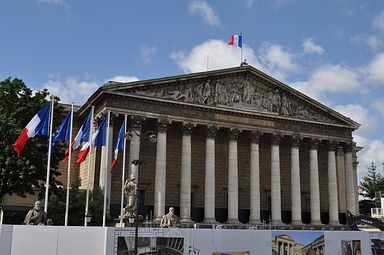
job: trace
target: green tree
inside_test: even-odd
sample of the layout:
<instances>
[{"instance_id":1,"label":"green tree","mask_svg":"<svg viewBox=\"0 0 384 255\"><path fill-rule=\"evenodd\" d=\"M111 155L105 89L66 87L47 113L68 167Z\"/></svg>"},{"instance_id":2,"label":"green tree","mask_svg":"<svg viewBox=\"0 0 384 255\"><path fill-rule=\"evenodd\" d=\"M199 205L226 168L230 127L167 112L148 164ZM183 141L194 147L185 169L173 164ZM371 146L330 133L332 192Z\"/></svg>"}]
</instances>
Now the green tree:
<instances>
[{"instance_id":1,"label":"green tree","mask_svg":"<svg viewBox=\"0 0 384 255\"><path fill-rule=\"evenodd\" d=\"M374 162L372 162L370 167L368 167L368 171L367 175L363 177L361 182L360 183L360 191L361 189L360 195L367 198L374 199L375 197L375 192L382 191L384 192L384 179L382 175L377 171L377 167L375 166Z\"/></svg>"},{"instance_id":2,"label":"green tree","mask_svg":"<svg viewBox=\"0 0 384 255\"><path fill-rule=\"evenodd\" d=\"M79 189L80 183L79 179L71 185L68 212L68 226L80 226L84 225L85 206L86 198L86 190ZM64 225L65 221L66 190L61 188L60 188L58 192L51 197L50 202L49 218L51 218L54 225ZM103 204L103 197L101 189L97 187L92 191L90 193L89 212L92 217L90 225L95 225L99 226L102 224Z\"/></svg>"},{"instance_id":3,"label":"green tree","mask_svg":"<svg viewBox=\"0 0 384 255\"><path fill-rule=\"evenodd\" d=\"M28 193L33 195L37 189L41 198L45 191L44 184L46 180L46 176L48 144L47 137L36 137L29 139L19 158L12 147L22 130L36 113L47 103L46 99L49 95L48 90L38 91L33 91L25 85L23 81L16 78L12 80L9 78L0 82L0 206L3 198L6 194L24 196ZM59 162L63 157L65 149L62 145L57 145L51 158L50 181L50 192L55 192L58 183L54 177L60 174L56 170ZM54 116L60 116L62 109L59 105L54 108ZM54 123L56 127L61 120L58 118L54 119Z\"/></svg>"},{"instance_id":4,"label":"green tree","mask_svg":"<svg viewBox=\"0 0 384 255\"><path fill-rule=\"evenodd\" d=\"M369 215L371 212L371 208L374 208L379 206L379 204L374 202L381 202L379 201L375 201L375 192L379 192L380 191L384 192L384 178L377 170L377 168L373 161L370 167L368 167L368 171L367 175L363 177L361 182L360 183L360 195L366 198L360 201L359 202L359 209L361 214L364 214Z\"/></svg>"}]
</instances>

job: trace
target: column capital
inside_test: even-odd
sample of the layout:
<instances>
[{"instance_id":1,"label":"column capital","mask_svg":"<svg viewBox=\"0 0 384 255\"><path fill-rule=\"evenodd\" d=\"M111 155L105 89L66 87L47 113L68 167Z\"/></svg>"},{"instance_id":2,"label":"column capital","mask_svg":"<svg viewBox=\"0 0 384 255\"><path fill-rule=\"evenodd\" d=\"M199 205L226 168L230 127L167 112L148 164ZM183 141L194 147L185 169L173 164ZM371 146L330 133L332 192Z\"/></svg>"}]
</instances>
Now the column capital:
<instances>
[{"instance_id":1,"label":"column capital","mask_svg":"<svg viewBox=\"0 0 384 255\"><path fill-rule=\"evenodd\" d=\"M216 135L218 130L216 126L212 125L213 126L207 126L207 137L210 138L215 138Z\"/></svg>"},{"instance_id":2,"label":"column capital","mask_svg":"<svg viewBox=\"0 0 384 255\"><path fill-rule=\"evenodd\" d=\"M296 135L291 137L290 138L291 146L294 147L299 147L300 145L300 141L301 143L302 139L300 136Z\"/></svg>"},{"instance_id":3,"label":"column capital","mask_svg":"<svg viewBox=\"0 0 384 255\"><path fill-rule=\"evenodd\" d=\"M328 150L329 151L336 151L337 147L338 147L338 143L334 140L328 140L327 144Z\"/></svg>"},{"instance_id":4,"label":"column capital","mask_svg":"<svg viewBox=\"0 0 384 255\"><path fill-rule=\"evenodd\" d=\"M231 128L230 131L230 140L237 140L240 133L240 130L236 128Z\"/></svg>"},{"instance_id":5,"label":"column capital","mask_svg":"<svg viewBox=\"0 0 384 255\"><path fill-rule=\"evenodd\" d=\"M252 139L252 143L259 143L260 141L260 139L263 134L262 132L258 131L252 131L251 135Z\"/></svg>"},{"instance_id":6,"label":"column capital","mask_svg":"<svg viewBox=\"0 0 384 255\"><path fill-rule=\"evenodd\" d=\"M189 123L183 123L183 135L189 136L193 133L192 132L194 125L192 123L188 122Z\"/></svg>"},{"instance_id":7,"label":"column capital","mask_svg":"<svg viewBox=\"0 0 384 255\"><path fill-rule=\"evenodd\" d=\"M354 144L353 142L349 142L347 144L346 142L343 146L344 150L344 152L352 152L353 150Z\"/></svg>"},{"instance_id":8,"label":"column capital","mask_svg":"<svg viewBox=\"0 0 384 255\"><path fill-rule=\"evenodd\" d=\"M139 116L131 116L130 121L130 127L134 129L140 129L144 120L144 118Z\"/></svg>"},{"instance_id":9,"label":"column capital","mask_svg":"<svg viewBox=\"0 0 384 255\"><path fill-rule=\"evenodd\" d=\"M310 143L311 149L318 149L319 143L320 145L320 140L317 138L311 138Z\"/></svg>"},{"instance_id":10,"label":"column capital","mask_svg":"<svg viewBox=\"0 0 384 255\"><path fill-rule=\"evenodd\" d=\"M157 124L157 128L158 132L163 133L167 132L168 124L169 126L169 121L163 119L159 119L161 120L158 120Z\"/></svg>"},{"instance_id":11,"label":"column capital","mask_svg":"<svg viewBox=\"0 0 384 255\"><path fill-rule=\"evenodd\" d=\"M279 145L282 138L282 135L278 133L274 134L272 134L272 145Z\"/></svg>"}]
</instances>

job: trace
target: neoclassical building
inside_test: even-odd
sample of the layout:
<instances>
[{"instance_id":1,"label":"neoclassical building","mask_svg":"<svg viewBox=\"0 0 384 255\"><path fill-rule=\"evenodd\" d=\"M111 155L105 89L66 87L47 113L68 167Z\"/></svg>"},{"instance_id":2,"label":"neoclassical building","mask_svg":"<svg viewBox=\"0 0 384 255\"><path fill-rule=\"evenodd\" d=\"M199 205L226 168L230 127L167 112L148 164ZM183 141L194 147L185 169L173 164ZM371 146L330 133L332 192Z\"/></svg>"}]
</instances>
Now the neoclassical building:
<instances>
[{"instance_id":1,"label":"neoclassical building","mask_svg":"<svg viewBox=\"0 0 384 255\"><path fill-rule=\"evenodd\" d=\"M126 115L132 136L127 142L126 163L138 158L146 163L139 165L140 176L141 214L150 219L158 220L173 206L183 222L230 223L251 223L270 222L274 224L334 224L345 223L345 211L358 212L356 165L356 149L351 133L358 128L359 124L249 65L233 68L127 83L109 82L98 89L77 112L80 124L93 106L96 119L110 112L109 151L104 147L93 152L92 159L91 186L100 186L107 189L109 207L108 212L112 218L119 215L122 177L122 151L112 173L106 172L109 167L106 162L111 162L115 143L120 126ZM86 160L80 167L80 176L84 188L86 182L87 164ZM153 132L157 135L157 143L151 143L144 135ZM129 165L126 176L137 175L136 170Z\"/></svg>"}]
</instances>

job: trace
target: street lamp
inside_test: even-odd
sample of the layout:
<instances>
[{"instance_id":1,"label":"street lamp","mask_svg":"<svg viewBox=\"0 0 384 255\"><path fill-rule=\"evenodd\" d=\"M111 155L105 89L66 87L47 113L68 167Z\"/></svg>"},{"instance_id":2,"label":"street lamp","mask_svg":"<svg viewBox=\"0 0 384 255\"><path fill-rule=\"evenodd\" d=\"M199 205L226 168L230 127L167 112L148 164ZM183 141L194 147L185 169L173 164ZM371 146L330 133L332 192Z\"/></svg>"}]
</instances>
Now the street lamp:
<instances>
[{"instance_id":1,"label":"street lamp","mask_svg":"<svg viewBox=\"0 0 384 255\"><path fill-rule=\"evenodd\" d=\"M135 227L135 237L134 254L137 255L138 253L138 238L139 218L139 214L140 192L140 175L139 166L144 163L141 159L134 159L130 162L135 166L136 170L136 210L134 219ZM130 130L124 134L124 138L131 140L133 136L133 133L141 139L146 138L152 143L156 143L157 139L156 133L155 135L153 131L148 131L143 134L138 133L136 130L132 129ZM129 218L130 223L133 218Z\"/></svg>"}]
</instances>

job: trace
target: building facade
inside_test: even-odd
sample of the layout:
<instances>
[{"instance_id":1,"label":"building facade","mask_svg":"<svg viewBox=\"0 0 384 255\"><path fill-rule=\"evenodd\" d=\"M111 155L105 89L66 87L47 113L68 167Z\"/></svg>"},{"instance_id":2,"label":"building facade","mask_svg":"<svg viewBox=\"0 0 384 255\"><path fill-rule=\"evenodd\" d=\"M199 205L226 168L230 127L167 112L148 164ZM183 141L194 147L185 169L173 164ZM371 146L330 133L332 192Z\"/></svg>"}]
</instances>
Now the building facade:
<instances>
[{"instance_id":1,"label":"building facade","mask_svg":"<svg viewBox=\"0 0 384 255\"><path fill-rule=\"evenodd\" d=\"M128 164L126 177L135 176L140 172L141 214L158 222L172 205L183 222L202 222L209 223L224 222L233 224L270 222L276 225L284 223L298 225L305 223L316 225L345 223L345 211L358 212L356 164L356 149L351 133L358 128L359 124L271 77L250 66L242 66L234 68L126 83L109 82L97 90L77 112L80 120L94 107L96 121L109 112L110 119L108 143L109 150L96 148L91 155L91 186L99 186L108 191L108 212L112 218L119 214L120 208L123 160L121 155L112 173L107 170L112 160L113 150L122 121L127 117L132 139L127 140L126 162L139 159L145 162L137 169ZM80 177L84 188L87 178L88 160L80 166ZM152 143L145 137L153 132L157 137L156 143Z\"/></svg>"}]
</instances>

